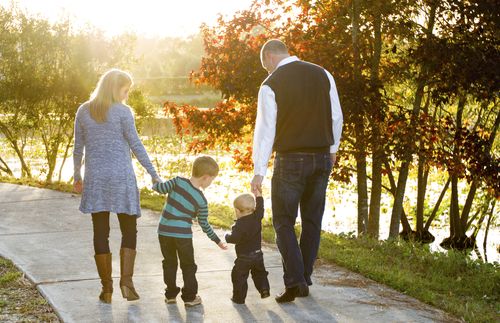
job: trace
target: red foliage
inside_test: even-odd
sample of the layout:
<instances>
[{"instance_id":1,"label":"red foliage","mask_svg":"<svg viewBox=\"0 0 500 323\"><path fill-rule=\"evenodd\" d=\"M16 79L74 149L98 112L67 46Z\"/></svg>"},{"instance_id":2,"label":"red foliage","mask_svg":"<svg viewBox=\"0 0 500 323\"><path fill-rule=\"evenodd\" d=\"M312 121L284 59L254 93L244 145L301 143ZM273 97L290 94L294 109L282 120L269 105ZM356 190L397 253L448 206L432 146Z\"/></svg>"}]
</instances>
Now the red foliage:
<instances>
[{"instance_id":1,"label":"red foliage","mask_svg":"<svg viewBox=\"0 0 500 323\"><path fill-rule=\"evenodd\" d=\"M363 25L359 32L359 43L361 79L355 84L351 25L352 21L350 3L343 1L255 1L250 9L239 12L227 21L220 17L215 27L201 26L206 55L202 59L200 71L190 73L192 83L209 85L221 92L224 99L214 109L204 110L191 106L165 103L165 110L173 119L178 134L194 136L189 145L190 152L198 153L205 149L221 148L231 152L240 169L251 170L251 140L254 127L258 89L267 74L260 64L259 50L268 38L280 38L289 46L291 55L297 55L302 59L317 63L331 71L335 79L344 113L344 140L339 153L339 165L335 168L334 178L344 181L350 181L352 166L351 152L370 156L372 147L372 126L377 124L381 134L380 138L386 156L393 161L401 159L409 149L426 158L427 165L447 170L469 180L479 178L498 194L498 157L486 152L486 140L480 130L456 129L451 119L421 113L410 120L411 111L404 94L395 93L389 98L384 86L397 86L400 81L413 83L416 79L415 71L419 70L424 59L428 66L429 90L434 105L442 102L459 88L468 90L475 89L471 94L478 98L495 87L487 87L495 69L486 73L489 64L482 64L485 73L465 78L454 77L463 71L460 62L470 56L475 58L478 64L482 62L479 45L473 50L451 42L438 42L434 39L427 39L411 19L418 13L420 4L405 1L395 2L365 2L362 6ZM377 82L370 79L373 50L373 12L381 12L383 16L383 49ZM365 126L366 139L363 147L354 147L354 123L357 119ZM446 61L447 47L456 49L453 60ZM467 74L476 67L476 63L468 65ZM497 53L489 49L487 57L493 57ZM410 128L410 124L417 125L416 129ZM448 71L455 76L450 79ZM402 103L406 107L396 107ZM390 169L384 169L386 175Z\"/></svg>"},{"instance_id":2,"label":"red foliage","mask_svg":"<svg viewBox=\"0 0 500 323\"><path fill-rule=\"evenodd\" d=\"M164 103L164 110L166 114L172 118L177 134L181 136L189 135L194 138L189 142L188 151L195 153L199 153L207 149L223 149L227 151L233 151L233 154L240 157L236 160L242 169L248 170L251 165L251 146L250 149L250 154L245 154L243 159L240 153L232 147L235 142L248 142L249 131L245 126L253 123L255 119L255 110L252 106L239 103L232 99L220 101L214 109L203 109L193 106L185 104L179 105L168 101Z\"/></svg>"}]
</instances>

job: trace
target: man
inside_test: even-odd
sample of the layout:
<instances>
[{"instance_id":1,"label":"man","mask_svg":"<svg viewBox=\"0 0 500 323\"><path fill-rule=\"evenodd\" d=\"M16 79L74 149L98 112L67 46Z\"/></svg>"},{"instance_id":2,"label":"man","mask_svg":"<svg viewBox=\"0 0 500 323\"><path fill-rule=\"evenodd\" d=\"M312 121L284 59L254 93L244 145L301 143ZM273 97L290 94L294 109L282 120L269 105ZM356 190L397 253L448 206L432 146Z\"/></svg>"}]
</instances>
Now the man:
<instances>
[{"instance_id":1,"label":"man","mask_svg":"<svg viewBox=\"0 0 500 323\"><path fill-rule=\"evenodd\" d=\"M300 60L295 56L290 56L286 45L279 40L272 39L266 42L261 50L260 56L262 65L270 74L259 90L257 116L253 147L254 177L251 183L253 189L261 190L262 183L272 151L276 151L271 188L273 222L278 247L282 256L284 275L285 291L275 297L278 303L293 301L297 297L306 297L309 293L308 286L312 285L311 277L320 242L321 224L324 210L327 185L340 143L342 130L343 118L335 83L331 74L322 67ZM302 231L299 244L295 235L294 228L299 206L301 217Z\"/></svg>"}]
</instances>

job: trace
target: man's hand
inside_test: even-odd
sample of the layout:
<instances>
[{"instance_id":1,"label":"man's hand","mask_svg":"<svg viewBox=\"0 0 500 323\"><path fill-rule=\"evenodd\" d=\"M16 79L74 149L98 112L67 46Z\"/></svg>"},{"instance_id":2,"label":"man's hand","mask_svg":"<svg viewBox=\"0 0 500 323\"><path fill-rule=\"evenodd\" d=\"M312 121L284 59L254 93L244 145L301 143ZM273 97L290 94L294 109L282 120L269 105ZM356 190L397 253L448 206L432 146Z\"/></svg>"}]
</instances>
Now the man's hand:
<instances>
[{"instance_id":1,"label":"man's hand","mask_svg":"<svg viewBox=\"0 0 500 323\"><path fill-rule=\"evenodd\" d=\"M335 165L336 161L337 158L336 153L331 153L330 155L333 167Z\"/></svg>"},{"instance_id":2,"label":"man's hand","mask_svg":"<svg viewBox=\"0 0 500 323\"><path fill-rule=\"evenodd\" d=\"M74 184L74 190L76 193L81 194L83 190L83 183L80 179L79 181L75 181Z\"/></svg>"},{"instance_id":3,"label":"man's hand","mask_svg":"<svg viewBox=\"0 0 500 323\"><path fill-rule=\"evenodd\" d=\"M218 245L220 249L225 250L227 250L228 249L227 244L221 241L216 245Z\"/></svg>"},{"instance_id":4,"label":"man's hand","mask_svg":"<svg viewBox=\"0 0 500 323\"><path fill-rule=\"evenodd\" d=\"M262 188L263 176L259 175L255 175L252 180L251 183L251 191L253 192L257 191L262 192Z\"/></svg>"}]
</instances>

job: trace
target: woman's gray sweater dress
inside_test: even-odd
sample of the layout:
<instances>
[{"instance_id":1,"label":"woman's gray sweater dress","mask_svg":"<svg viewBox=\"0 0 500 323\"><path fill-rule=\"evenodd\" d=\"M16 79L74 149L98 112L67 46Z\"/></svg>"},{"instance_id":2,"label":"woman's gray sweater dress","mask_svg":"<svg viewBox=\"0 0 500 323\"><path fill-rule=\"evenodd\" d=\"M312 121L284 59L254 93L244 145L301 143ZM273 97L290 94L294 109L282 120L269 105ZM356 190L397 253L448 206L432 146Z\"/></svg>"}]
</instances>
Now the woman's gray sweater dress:
<instances>
[{"instance_id":1,"label":"woman's gray sweater dress","mask_svg":"<svg viewBox=\"0 0 500 323\"><path fill-rule=\"evenodd\" d=\"M98 123L93 120L90 115L88 102L80 106L77 112L75 122L75 140L73 153L74 163L74 181L81 180L81 169L83 156L85 161L85 167L84 186L79 210L84 213L94 213L104 211L140 216L141 212L139 194L131 157L131 150L141 164L154 179L158 176L137 133L133 116L129 107L120 103L116 103L111 106L105 123Z\"/></svg>"}]
</instances>

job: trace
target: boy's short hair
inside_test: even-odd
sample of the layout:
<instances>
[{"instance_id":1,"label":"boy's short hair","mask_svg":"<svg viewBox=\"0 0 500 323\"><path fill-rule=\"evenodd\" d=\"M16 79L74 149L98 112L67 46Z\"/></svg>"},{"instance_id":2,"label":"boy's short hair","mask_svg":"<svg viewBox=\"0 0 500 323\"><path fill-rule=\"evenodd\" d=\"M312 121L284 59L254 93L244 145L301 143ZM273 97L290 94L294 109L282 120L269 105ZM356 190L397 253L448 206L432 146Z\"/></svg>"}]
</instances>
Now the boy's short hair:
<instances>
[{"instance_id":1,"label":"boy's short hair","mask_svg":"<svg viewBox=\"0 0 500 323\"><path fill-rule=\"evenodd\" d=\"M253 195L246 193L248 194L242 194L237 197L234 201L233 204L235 208L243 212L254 211L256 207L256 203L254 198Z\"/></svg>"},{"instance_id":2,"label":"boy's short hair","mask_svg":"<svg viewBox=\"0 0 500 323\"><path fill-rule=\"evenodd\" d=\"M219 171L219 167L216 161L212 158L208 156L202 156L197 158L196 158L193 164L192 169L192 176L197 178L201 177L205 175L213 176L217 176Z\"/></svg>"}]
</instances>

